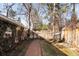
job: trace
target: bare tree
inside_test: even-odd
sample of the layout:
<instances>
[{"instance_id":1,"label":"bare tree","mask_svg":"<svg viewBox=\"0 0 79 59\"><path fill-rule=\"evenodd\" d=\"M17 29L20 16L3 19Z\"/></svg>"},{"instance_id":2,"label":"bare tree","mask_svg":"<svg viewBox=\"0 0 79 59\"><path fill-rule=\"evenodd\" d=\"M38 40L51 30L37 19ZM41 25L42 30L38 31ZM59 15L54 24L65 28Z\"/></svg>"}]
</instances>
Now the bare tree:
<instances>
[{"instance_id":1,"label":"bare tree","mask_svg":"<svg viewBox=\"0 0 79 59\"><path fill-rule=\"evenodd\" d=\"M8 17L14 18L16 15L16 10L15 12L12 8L10 9L9 9L8 13Z\"/></svg>"},{"instance_id":2,"label":"bare tree","mask_svg":"<svg viewBox=\"0 0 79 59\"><path fill-rule=\"evenodd\" d=\"M9 15L9 11L12 7L14 4L13 2L10 6L7 2L7 4L4 4L6 11L7 11L6 14L7 18Z\"/></svg>"},{"instance_id":3,"label":"bare tree","mask_svg":"<svg viewBox=\"0 0 79 59\"><path fill-rule=\"evenodd\" d=\"M31 23L30 17L31 17L30 13L31 13L32 4L31 3L29 4L23 3L23 4L26 9L28 14L29 25L28 34L28 38L30 35Z\"/></svg>"}]
</instances>

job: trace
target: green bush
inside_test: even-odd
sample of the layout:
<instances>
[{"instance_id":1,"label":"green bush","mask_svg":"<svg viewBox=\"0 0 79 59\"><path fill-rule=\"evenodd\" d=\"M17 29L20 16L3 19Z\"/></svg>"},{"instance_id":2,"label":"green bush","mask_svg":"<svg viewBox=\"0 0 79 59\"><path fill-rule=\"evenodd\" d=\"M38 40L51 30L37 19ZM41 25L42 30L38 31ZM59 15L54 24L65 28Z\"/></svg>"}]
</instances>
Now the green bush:
<instances>
[{"instance_id":1,"label":"green bush","mask_svg":"<svg viewBox=\"0 0 79 59\"><path fill-rule=\"evenodd\" d=\"M39 25L38 28L40 30L47 30L48 28L48 26L44 24L43 25Z\"/></svg>"}]
</instances>

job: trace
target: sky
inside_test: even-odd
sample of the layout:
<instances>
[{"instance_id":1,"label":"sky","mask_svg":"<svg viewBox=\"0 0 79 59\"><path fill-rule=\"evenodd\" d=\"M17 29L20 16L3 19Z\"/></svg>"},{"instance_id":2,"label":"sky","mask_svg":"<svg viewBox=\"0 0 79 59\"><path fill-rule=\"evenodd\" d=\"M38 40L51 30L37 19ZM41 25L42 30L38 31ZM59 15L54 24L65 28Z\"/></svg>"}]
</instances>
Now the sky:
<instances>
[{"instance_id":1,"label":"sky","mask_svg":"<svg viewBox=\"0 0 79 59\"><path fill-rule=\"evenodd\" d=\"M76 9L75 8L76 12L76 13L79 20L79 4L77 3L75 7ZM69 11L66 16L69 20L70 19L72 14L71 14L71 10L69 10L70 12ZM72 8L71 7L71 9L72 9Z\"/></svg>"},{"instance_id":2,"label":"sky","mask_svg":"<svg viewBox=\"0 0 79 59\"><path fill-rule=\"evenodd\" d=\"M48 22L49 24L48 19L43 19L43 18L46 14L46 12L44 12L44 10L45 9L46 10L47 10L47 7L45 6L42 7L45 8L43 9L42 8L41 8L39 12L38 12L41 17L42 21L44 24L48 24ZM21 22L26 26L27 25L28 27L28 23L25 22L28 21L24 15L20 15L16 17L20 17L21 18ZM16 4L13 6L13 8L16 12L17 11L17 7L20 8L22 7L22 5ZM76 4L76 10L77 16L79 19L79 4ZM71 12L69 12L66 14L66 18L70 19L71 17ZM38 8L40 4L36 3L37 4L33 4L33 7L37 9L38 9ZM3 4L0 3L0 11L3 10ZM24 9L23 9L24 11L26 10ZM2 13L5 14L5 12ZM70 9L69 11L71 11Z\"/></svg>"},{"instance_id":3,"label":"sky","mask_svg":"<svg viewBox=\"0 0 79 59\"><path fill-rule=\"evenodd\" d=\"M20 17L21 19L21 23L23 23L23 25L28 26L28 23L26 23L26 17L23 15L19 15L16 17ZM17 6L19 8L23 7L19 4L16 4L11 8L15 11L17 11ZM4 9L3 4L0 3L0 10L2 10ZM6 15L5 11L6 13L5 9L4 11L2 11L2 14Z\"/></svg>"},{"instance_id":4,"label":"sky","mask_svg":"<svg viewBox=\"0 0 79 59\"><path fill-rule=\"evenodd\" d=\"M47 19L43 19L43 18L45 15L45 13L42 13L45 11L41 8L40 8L39 12L38 12L42 20L42 23L47 24L48 24L48 20ZM20 15L16 16L21 18L21 23L24 23L22 24L28 27L29 26L28 23L28 17L26 20L26 16L22 15ZM25 7L19 4L16 4L12 7L14 11L17 11L17 7L19 10L22 6L23 7L25 8L21 8L25 11L26 10ZM37 9L39 9L37 8L41 6L38 6L41 4L36 4L38 3L34 4L33 3L33 7ZM1 5L0 3L0 10L5 10L2 8L4 8L2 3ZM6 15L5 12L7 11L3 11L2 15L3 14ZM42 7L45 9L46 9L46 6ZM31 24L32 26L34 25L32 24ZM26 21L27 21L27 22L26 23Z\"/></svg>"}]
</instances>

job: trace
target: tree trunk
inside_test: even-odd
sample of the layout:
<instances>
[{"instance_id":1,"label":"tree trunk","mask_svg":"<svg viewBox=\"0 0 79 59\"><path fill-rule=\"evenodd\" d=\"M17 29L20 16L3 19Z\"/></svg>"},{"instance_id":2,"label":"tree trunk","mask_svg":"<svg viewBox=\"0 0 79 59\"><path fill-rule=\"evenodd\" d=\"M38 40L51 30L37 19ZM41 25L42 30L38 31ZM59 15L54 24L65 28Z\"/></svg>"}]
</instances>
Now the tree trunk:
<instances>
[{"instance_id":1,"label":"tree trunk","mask_svg":"<svg viewBox=\"0 0 79 59\"><path fill-rule=\"evenodd\" d=\"M7 13L6 15L8 18L9 14L9 9L7 9Z\"/></svg>"},{"instance_id":2,"label":"tree trunk","mask_svg":"<svg viewBox=\"0 0 79 59\"><path fill-rule=\"evenodd\" d=\"M31 10L31 4L30 2L29 9L29 20L28 18L29 22L29 26L28 33L28 38L30 35L31 23L30 19L31 15L30 16Z\"/></svg>"}]
</instances>

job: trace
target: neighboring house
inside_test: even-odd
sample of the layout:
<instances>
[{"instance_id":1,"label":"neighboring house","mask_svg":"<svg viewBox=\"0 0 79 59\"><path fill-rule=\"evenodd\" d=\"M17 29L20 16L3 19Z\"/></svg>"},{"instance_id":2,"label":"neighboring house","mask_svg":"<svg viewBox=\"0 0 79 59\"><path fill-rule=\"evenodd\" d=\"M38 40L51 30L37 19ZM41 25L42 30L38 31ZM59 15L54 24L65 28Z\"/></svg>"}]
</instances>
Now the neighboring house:
<instances>
[{"instance_id":1,"label":"neighboring house","mask_svg":"<svg viewBox=\"0 0 79 59\"><path fill-rule=\"evenodd\" d=\"M74 21L75 20L71 20L71 23L67 26L65 26L62 30L61 38L63 39L64 38L66 43L68 44L68 47L73 48L79 47L79 23L76 22L76 20Z\"/></svg>"}]
</instances>

